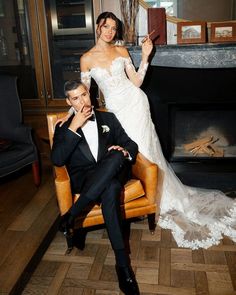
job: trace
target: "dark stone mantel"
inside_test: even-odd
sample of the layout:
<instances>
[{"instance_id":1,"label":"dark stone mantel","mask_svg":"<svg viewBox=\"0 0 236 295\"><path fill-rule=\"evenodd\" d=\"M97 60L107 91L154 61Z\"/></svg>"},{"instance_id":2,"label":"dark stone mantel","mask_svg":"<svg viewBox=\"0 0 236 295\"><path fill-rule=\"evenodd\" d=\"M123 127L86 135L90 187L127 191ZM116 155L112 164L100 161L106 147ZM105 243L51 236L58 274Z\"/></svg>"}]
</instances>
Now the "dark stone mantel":
<instances>
[{"instance_id":1,"label":"dark stone mantel","mask_svg":"<svg viewBox=\"0 0 236 295\"><path fill-rule=\"evenodd\" d=\"M181 68L236 68L236 44L212 44L207 44L181 45L165 45L155 46L153 56L150 61L152 66L168 67ZM129 51L135 65L137 67L139 66L141 58L141 46L134 46L129 48Z\"/></svg>"}]
</instances>

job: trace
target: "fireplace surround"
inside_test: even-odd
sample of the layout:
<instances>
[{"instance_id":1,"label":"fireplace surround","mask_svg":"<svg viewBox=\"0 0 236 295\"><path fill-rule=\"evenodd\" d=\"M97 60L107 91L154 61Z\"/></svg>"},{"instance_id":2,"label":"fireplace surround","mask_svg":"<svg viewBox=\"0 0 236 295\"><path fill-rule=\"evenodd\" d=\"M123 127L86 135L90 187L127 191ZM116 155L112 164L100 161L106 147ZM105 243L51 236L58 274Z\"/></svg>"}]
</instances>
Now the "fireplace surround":
<instances>
[{"instance_id":1,"label":"fireplace surround","mask_svg":"<svg viewBox=\"0 0 236 295\"><path fill-rule=\"evenodd\" d=\"M198 45L178 45L156 46L146 78L142 87L148 96L153 120L161 143L164 155L176 173L185 184L226 189L236 188L236 81L236 44L200 44ZM213 136L216 141L214 145L223 150L223 156L212 157L207 154L194 155L184 150L184 144L207 136ZM141 59L141 50L138 46L130 49L130 54L137 68Z\"/></svg>"}]
</instances>

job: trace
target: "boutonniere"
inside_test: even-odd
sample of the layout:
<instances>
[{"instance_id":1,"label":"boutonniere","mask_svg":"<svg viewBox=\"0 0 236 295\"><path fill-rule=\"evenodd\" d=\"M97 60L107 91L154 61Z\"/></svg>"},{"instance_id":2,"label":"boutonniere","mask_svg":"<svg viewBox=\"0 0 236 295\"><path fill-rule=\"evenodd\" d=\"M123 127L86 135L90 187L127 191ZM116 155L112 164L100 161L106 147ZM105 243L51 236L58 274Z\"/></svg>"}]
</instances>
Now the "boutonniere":
<instances>
[{"instance_id":1,"label":"boutonniere","mask_svg":"<svg viewBox=\"0 0 236 295\"><path fill-rule=\"evenodd\" d=\"M102 129L102 133L106 133L110 131L110 130L109 126L105 125L101 125Z\"/></svg>"}]
</instances>

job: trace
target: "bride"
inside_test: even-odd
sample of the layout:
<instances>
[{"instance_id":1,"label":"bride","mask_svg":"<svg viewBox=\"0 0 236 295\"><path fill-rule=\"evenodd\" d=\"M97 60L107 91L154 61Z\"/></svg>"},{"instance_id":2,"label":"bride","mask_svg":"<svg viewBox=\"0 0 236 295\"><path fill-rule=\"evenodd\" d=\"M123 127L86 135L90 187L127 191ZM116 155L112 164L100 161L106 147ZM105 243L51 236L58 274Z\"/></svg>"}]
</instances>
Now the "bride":
<instances>
[{"instance_id":1,"label":"bride","mask_svg":"<svg viewBox=\"0 0 236 295\"><path fill-rule=\"evenodd\" d=\"M182 184L165 159L151 117L148 99L144 92L139 88L141 85L145 76L148 65L148 59L153 47L152 43L148 35L142 45L142 59L137 73L133 65L126 48L122 46L117 46L115 42L118 35L119 20L112 12L105 12L100 14L97 20L97 29L98 39L96 45L83 55L80 60L81 70L81 79L88 88L90 88L91 77L95 80L104 96L107 109L115 114L121 123L127 134L138 144L140 152L151 161L156 163L162 171L163 179L162 184L159 185L161 195L159 225L163 228L170 229L179 247L185 247L193 249L206 248L219 243L223 234L228 236L236 243L236 201L225 196L222 192L189 187Z\"/></svg>"}]
</instances>

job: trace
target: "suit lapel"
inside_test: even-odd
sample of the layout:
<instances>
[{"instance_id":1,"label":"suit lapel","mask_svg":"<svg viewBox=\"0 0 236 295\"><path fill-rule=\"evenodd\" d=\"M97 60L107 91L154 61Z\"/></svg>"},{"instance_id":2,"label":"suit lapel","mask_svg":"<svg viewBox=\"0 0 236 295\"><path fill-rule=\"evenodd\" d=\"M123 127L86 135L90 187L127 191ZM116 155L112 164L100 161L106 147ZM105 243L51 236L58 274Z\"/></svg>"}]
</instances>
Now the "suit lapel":
<instances>
[{"instance_id":1,"label":"suit lapel","mask_svg":"<svg viewBox=\"0 0 236 295\"><path fill-rule=\"evenodd\" d=\"M83 132L84 131L80 130L81 136L82 134L82 139L80 143L79 142L79 147L81 151L89 161L93 161L94 162L95 160L90 149L85 137Z\"/></svg>"},{"instance_id":2,"label":"suit lapel","mask_svg":"<svg viewBox=\"0 0 236 295\"><path fill-rule=\"evenodd\" d=\"M97 123L98 133L98 159L96 160L100 160L102 156L103 156L106 151L107 147L106 146L106 138L103 133L102 129L102 125L104 125L101 112L97 112L95 111Z\"/></svg>"}]
</instances>

